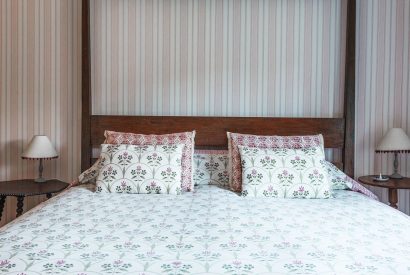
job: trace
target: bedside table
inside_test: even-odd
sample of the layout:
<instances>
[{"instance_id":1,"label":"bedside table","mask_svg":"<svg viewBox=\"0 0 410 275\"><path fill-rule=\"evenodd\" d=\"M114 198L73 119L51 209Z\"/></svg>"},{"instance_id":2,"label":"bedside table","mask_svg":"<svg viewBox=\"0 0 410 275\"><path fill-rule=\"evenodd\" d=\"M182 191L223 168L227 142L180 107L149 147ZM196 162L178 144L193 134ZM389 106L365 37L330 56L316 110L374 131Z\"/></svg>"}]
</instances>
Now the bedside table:
<instances>
[{"instance_id":1,"label":"bedside table","mask_svg":"<svg viewBox=\"0 0 410 275\"><path fill-rule=\"evenodd\" d=\"M387 181L381 182L373 180L373 177L376 177L376 175L371 175L373 176L365 176L359 177L358 181L364 184L383 188L388 188L389 196L389 202L390 206L397 209L398 197L398 189L410 189L410 178L396 179L391 179L391 178Z\"/></svg>"},{"instance_id":2,"label":"bedside table","mask_svg":"<svg viewBox=\"0 0 410 275\"><path fill-rule=\"evenodd\" d=\"M51 198L52 193L56 193L61 191L68 187L68 184L64 182L55 179L44 182L38 183L31 179L26 179L22 180L18 180L6 181L0 182L0 219L1 221L2 214L7 196L13 196L17 197L17 204L16 217L20 216L23 213L24 199L27 196L46 195L47 199Z\"/></svg>"}]
</instances>

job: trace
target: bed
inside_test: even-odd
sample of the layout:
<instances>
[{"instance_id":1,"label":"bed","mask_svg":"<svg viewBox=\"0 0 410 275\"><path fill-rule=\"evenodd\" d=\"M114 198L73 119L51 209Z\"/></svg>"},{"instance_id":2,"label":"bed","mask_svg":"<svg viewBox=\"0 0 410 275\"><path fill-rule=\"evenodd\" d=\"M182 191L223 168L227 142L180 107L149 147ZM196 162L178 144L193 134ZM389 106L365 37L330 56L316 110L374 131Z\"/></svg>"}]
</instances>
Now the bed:
<instances>
[{"instance_id":1,"label":"bed","mask_svg":"<svg viewBox=\"0 0 410 275\"><path fill-rule=\"evenodd\" d=\"M195 191L176 196L161 194L156 195L95 193L93 183L69 188L0 229L0 274L410 274L410 217L361 193L348 190L335 190L332 199L280 199L244 197L221 186L204 184L195 187ZM265 135L304 135L323 134L328 159L348 175L354 176L354 73L355 1L348 1L345 97L345 113L341 118L298 118L145 116L104 116L92 114L90 78L88 1L83 1L82 144L82 172L92 165L98 156L98 148L103 141L105 129L146 134L164 134L196 130L195 144L197 149L224 151L227 146L226 131Z\"/></svg>"},{"instance_id":2,"label":"bed","mask_svg":"<svg viewBox=\"0 0 410 275\"><path fill-rule=\"evenodd\" d=\"M322 200L279 199L243 198L228 190L212 185L200 185L194 193L187 193L178 197L167 195L134 195L93 193L92 186L74 187L53 198L0 230L0 273L6 274L236 274L410 274L410 220L408 216L362 194L350 191L337 191L334 199Z\"/></svg>"}]
</instances>

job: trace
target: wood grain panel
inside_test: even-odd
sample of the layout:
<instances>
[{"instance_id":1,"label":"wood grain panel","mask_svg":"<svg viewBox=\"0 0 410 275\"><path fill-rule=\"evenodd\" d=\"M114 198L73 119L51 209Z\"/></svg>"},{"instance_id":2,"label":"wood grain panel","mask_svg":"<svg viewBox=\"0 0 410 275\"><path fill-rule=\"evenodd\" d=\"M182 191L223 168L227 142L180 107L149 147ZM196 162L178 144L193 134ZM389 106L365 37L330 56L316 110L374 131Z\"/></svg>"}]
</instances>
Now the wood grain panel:
<instances>
[{"instance_id":1,"label":"wood grain panel","mask_svg":"<svg viewBox=\"0 0 410 275\"><path fill-rule=\"evenodd\" d=\"M340 118L271 118L249 117L198 117L176 116L91 116L91 141L92 145L100 145L104 140L103 132L107 130L147 134L163 134L196 130L197 132L195 140L196 145L202 148L204 147L227 148L227 143L226 131L233 132L262 135L310 135L320 133L324 135L325 143L325 147L330 148L343 148L344 144L344 119Z\"/></svg>"},{"instance_id":2,"label":"wood grain panel","mask_svg":"<svg viewBox=\"0 0 410 275\"><path fill-rule=\"evenodd\" d=\"M87 170L91 165L89 151L86 145L90 143L90 129L91 101L91 78L90 47L90 43L88 43L90 40L90 23L89 16L90 12L89 1L85 0L82 3L82 16L81 29L82 41L87 41L82 44L82 50L81 54L82 58L81 92L82 105L81 112L81 131L82 135L81 150L82 151L81 158L81 171Z\"/></svg>"},{"instance_id":3,"label":"wood grain panel","mask_svg":"<svg viewBox=\"0 0 410 275\"><path fill-rule=\"evenodd\" d=\"M354 178L354 162L355 152L354 148L355 136L355 109L356 101L355 78L355 60L356 56L355 52L356 48L356 0L348 0L347 11L347 25L346 30L347 34L346 36L345 79L344 102L344 111L346 123L345 140L345 149L343 157L344 167L345 173Z\"/></svg>"}]
</instances>

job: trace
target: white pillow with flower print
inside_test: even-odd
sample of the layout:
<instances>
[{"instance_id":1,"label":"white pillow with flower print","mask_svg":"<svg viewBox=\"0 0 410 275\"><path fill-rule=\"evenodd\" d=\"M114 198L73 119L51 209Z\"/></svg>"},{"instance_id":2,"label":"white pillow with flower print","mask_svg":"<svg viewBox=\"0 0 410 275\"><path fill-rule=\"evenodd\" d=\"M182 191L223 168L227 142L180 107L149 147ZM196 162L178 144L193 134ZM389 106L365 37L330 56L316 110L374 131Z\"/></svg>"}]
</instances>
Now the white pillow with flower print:
<instances>
[{"instance_id":1,"label":"white pillow with flower print","mask_svg":"<svg viewBox=\"0 0 410 275\"><path fill-rule=\"evenodd\" d=\"M228 160L228 152L223 150L195 150L194 157L194 176L194 180L195 186L208 184L211 185L216 185L226 187L229 185Z\"/></svg>"},{"instance_id":2,"label":"white pillow with flower print","mask_svg":"<svg viewBox=\"0 0 410 275\"><path fill-rule=\"evenodd\" d=\"M331 197L331 190L325 165L325 157L323 149L319 146L302 149L289 149L283 148L267 149L239 146L242 166L242 196L261 197L294 198L327 198Z\"/></svg>"},{"instance_id":3,"label":"white pillow with flower print","mask_svg":"<svg viewBox=\"0 0 410 275\"><path fill-rule=\"evenodd\" d=\"M181 162L184 144L160 145L130 145L122 144L118 145L106 144L101 144L102 148L100 158L100 167L96 182L96 192L129 193L152 194L181 194L181 184L182 167Z\"/></svg>"}]
</instances>

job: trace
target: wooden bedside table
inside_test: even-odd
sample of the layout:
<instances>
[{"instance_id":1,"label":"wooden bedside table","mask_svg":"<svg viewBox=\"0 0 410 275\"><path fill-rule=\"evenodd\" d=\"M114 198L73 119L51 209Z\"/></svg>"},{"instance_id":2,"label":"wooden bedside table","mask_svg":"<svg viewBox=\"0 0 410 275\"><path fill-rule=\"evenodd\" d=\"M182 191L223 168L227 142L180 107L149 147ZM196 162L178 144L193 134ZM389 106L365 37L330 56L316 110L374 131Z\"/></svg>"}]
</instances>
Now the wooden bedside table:
<instances>
[{"instance_id":1,"label":"wooden bedside table","mask_svg":"<svg viewBox=\"0 0 410 275\"><path fill-rule=\"evenodd\" d=\"M20 216L23 213L24 199L27 196L46 195L47 199L51 198L52 193L56 193L61 191L65 189L68 185L67 183L57 180L53 179L45 182L38 183L31 179L25 179L23 180L18 180L6 181L0 182L0 219L1 221L2 214L7 196L13 196L17 197L17 204L16 217Z\"/></svg>"},{"instance_id":2,"label":"wooden bedside table","mask_svg":"<svg viewBox=\"0 0 410 275\"><path fill-rule=\"evenodd\" d=\"M378 177L374 175L370 175L372 176L365 176L359 177L358 181L364 184L383 188L388 188L389 196L389 202L390 206L397 209L398 197L398 189L410 189L410 178L396 179L391 179L391 177L388 181L382 182L377 181L373 180L373 177Z\"/></svg>"}]
</instances>

